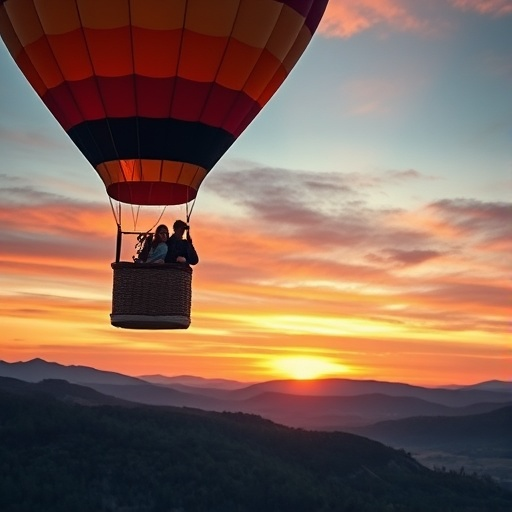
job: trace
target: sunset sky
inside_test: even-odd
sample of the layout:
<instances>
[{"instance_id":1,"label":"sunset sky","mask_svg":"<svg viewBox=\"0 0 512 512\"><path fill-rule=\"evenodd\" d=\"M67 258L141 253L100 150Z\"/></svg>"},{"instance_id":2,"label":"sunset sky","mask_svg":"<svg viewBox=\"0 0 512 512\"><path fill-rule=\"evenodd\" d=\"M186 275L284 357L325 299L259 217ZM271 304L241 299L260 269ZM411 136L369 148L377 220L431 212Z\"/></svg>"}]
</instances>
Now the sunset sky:
<instances>
[{"instance_id":1,"label":"sunset sky","mask_svg":"<svg viewBox=\"0 0 512 512\"><path fill-rule=\"evenodd\" d=\"M422 385L470 384L493 379L512 380L511 334L512 170L512 0L331 0L317 34L287 81L204 181L193 210L191 231L201 262L194 268L192 326L186 331L130 331L110 326L112 275L116 226L102 181L30 88L0 41L0 360L11 362L40 358L65 364L83 365L129 374L193 375L250 382L293 377L339 377L407 382ZM167 224L185 216L185 207L169 207L163 217Z\"/></svg>"}]
</instances>

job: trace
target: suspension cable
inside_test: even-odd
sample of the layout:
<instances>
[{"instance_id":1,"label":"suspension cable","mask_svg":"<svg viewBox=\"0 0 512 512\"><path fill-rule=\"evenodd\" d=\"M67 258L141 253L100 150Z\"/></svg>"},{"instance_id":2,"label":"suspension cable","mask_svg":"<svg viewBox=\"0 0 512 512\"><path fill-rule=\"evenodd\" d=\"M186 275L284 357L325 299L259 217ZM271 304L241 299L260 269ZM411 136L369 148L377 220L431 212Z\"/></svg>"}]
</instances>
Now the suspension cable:
<instances>
[{"instance_id":1,"label":"suspension cable","mask_svg":"<svg viewBox=\"0 0 512 512\"><path fill-rule=\"evenodd\" d=\"M192 201L192 203L189 211L189 202L187 199L186 208L186 212L187 224L191 223L190 222L190 218L192 214L193 209L195 205L196 199L197 201L197 197L199 190L198 192L197 190L196 195ZM187 197L188 195L188 189L187 191Z\"/></svg>"},{"instance_id":2,"label":"suspension cable","mask_svg":"<svg viewBox=\"0 0 512 512\"><path fill-rule=\"evenodd\" d=\"M119 203L118 202L119 211L117 215L115 209L111 196L108 196L109 202L111 207L112 213L114 217L116 223L118 227L121 227L121 211Z\"/></svg>"}]
</instances>

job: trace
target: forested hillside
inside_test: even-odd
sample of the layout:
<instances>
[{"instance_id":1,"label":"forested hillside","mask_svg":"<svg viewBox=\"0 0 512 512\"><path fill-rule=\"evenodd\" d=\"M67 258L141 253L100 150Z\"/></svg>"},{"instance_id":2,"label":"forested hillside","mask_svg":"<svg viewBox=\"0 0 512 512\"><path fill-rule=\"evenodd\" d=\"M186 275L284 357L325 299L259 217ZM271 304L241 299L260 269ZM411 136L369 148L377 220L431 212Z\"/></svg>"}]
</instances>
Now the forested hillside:
<instances>
[{"instance_id":1,"label":"forested hillside","mask_svg":"<svg viewBox=\"0 0 512 512\"><path fill-rule=\"evenodd\" d=\"M490 456L495 454L508 458L512 455L512 405L482 414L459 417L418 417L386 422L382 422L369 426L351 429L352 432L396 446L406 447L406 449L426 448L435 449L444 449L448 448L466 453L484 453Z\"/></svg>"},{"instance_id":2,"label":"forested hillside","mask_svg":"<svg viewBox=\"0 0 512 512\"><path fill-rule=\"evenodd\" d=\"M450 473L433 472L423 467L405 453L352 434L311 432L283 427L251 415L227 413L213 413L183 408L113 405L79 405L84 399L84 387L61 383L64 394L56 381L48 387L9 380L0 385L0 511L5 512L231 512L326 512L330 511L379 512L401 511L430 512L504 512L512 509L512 494L486 480ZM86 394L92 403L99 403L98 394Z\"/></svg>"}]
</instances>

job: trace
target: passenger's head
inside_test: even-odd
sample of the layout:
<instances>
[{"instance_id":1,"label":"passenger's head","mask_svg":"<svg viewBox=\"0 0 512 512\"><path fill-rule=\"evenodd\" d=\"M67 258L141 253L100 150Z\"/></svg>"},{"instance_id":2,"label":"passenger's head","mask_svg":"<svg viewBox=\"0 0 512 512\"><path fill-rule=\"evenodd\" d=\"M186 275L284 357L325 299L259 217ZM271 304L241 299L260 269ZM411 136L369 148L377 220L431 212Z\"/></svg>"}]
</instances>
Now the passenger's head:
<instances>
[{"instance_id":1,"label":"passenger's head","mask_svg":"<svg viewBox=\"0 0 512 512\"><path fill-rule=\"evenodd\" d=\"M188 226L184 221L180 220L176 220L173 225L173 230L175 234L179 237L183 237L184 233L188 228Z\"/></svg>"},{"instance_id":2,"label":"passenger's head","mask_svg":"<svg viewBox=\"0 0 512 512\"><path fill-rule=\"evenodd\" d=\"M167 241L167 240L169 236L169 230L167 226L163 224L158 226L156 230L156 234L155 238L157 242L163 241Z\"/></svg>"}]
</instances>

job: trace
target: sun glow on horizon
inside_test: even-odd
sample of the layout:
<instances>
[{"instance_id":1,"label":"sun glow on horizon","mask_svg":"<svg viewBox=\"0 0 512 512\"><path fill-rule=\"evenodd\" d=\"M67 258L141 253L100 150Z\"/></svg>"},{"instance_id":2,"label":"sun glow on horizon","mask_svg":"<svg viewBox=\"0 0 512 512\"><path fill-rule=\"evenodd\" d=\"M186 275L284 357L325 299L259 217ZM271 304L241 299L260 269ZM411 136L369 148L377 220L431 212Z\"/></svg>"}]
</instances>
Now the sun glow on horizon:
<instances>
[{"instance_id":1,"label":"sun glow on horizon","mask_svg":"<svg viewBox=\"0 0 512 512\"><path fill-rule=\"evenodd\" d=\"M349 367L340 363L334 361L328 358L315 356L289 356L287 357L280 357L273 360L271 364L272 368L280 374L285 374L287 377L298 380L307 380L330 376L338 376L341 374L351 373Z\"/></svg>"}]
</instances>

